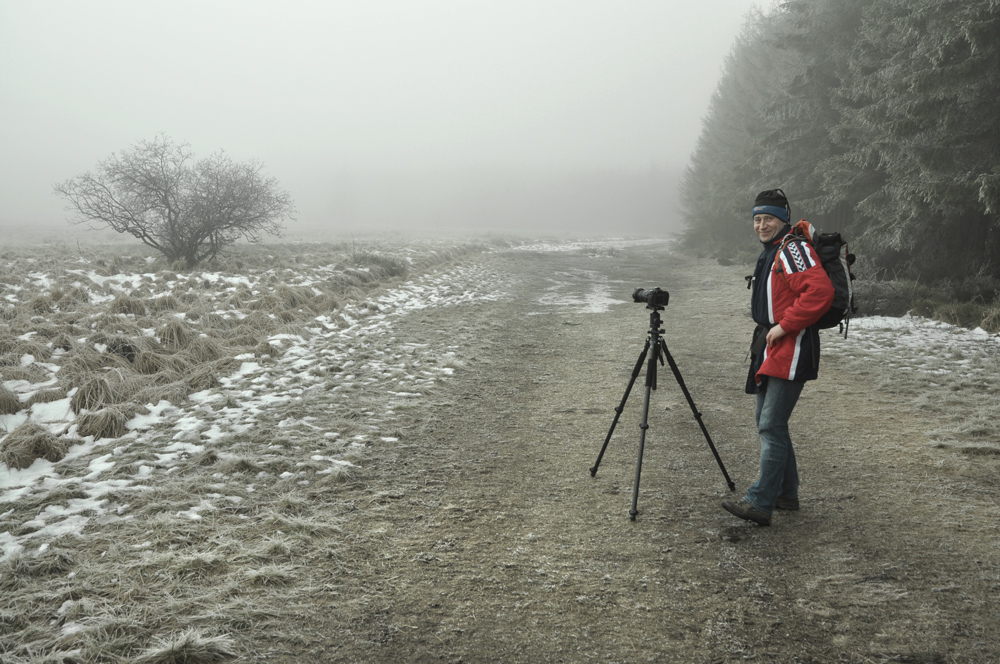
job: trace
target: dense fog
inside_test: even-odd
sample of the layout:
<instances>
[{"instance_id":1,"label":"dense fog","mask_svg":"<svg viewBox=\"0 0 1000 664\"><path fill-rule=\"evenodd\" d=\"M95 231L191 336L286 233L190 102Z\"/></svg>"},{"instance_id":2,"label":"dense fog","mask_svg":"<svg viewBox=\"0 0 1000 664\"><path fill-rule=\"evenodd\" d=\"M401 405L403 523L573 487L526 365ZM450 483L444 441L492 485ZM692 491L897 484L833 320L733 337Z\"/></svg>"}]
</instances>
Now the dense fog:
<instances>
[{"instance_id":1,"label":"dense fog","mask_svg":"<svg viewBox=\"0 0 1000 664\"><path fill-rule=\"evenodd\" d=\"M653 2L352 2L348 3L178 2L168 6L121 2L66 2L24 3L0 2L0 101L5 111L0 133L0 224L10 239L63 234L69 215L52 185L94 168L99 161L162 132L204 157L223 149L236 160L258 159L293 197L298 214L286 227L291 237L373 230L663 234L679 228L678 182L691 153L726 55L751 5L750 0L717 0L682 4Z\"/></svg>"}]
</instances>

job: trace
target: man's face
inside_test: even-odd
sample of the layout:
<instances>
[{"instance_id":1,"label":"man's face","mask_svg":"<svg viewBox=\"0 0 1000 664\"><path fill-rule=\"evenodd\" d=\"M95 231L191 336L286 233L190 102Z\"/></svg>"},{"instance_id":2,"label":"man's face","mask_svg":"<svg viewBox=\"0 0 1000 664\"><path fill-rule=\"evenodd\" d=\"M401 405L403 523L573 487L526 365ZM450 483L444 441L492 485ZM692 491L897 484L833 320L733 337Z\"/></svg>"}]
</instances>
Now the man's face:
<instances>
[{"instance_id":1,"label":"man's face","mask_svg":"<svg viewBox=\"0 0 1000 664\"><path fill-rule=\"evenodd\" d=\"M761 242L767 242L773 239L779 231L784 225L783 220L768 214L758 214L753 217L754 229Z\"/></svg>"}]
</instances>

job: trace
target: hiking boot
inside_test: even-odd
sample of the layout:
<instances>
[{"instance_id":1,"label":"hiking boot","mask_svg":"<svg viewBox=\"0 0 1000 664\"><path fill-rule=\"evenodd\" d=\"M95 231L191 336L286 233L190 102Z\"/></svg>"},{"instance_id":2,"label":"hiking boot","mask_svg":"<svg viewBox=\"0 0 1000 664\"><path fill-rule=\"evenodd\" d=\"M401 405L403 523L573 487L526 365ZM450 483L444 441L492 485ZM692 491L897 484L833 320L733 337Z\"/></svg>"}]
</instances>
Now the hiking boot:
<instances>
[{"instance_id":1,"label":"hiking boot","mask_svg":"<svg viewBox=\"0 0 1000 664\"><path fill-rule=\"evenodd\" d=\"M771 516L761 511L742 498L739 502L723 501L721 506L727 511L741 519L754 522L761 526L769 526L771 522Z\"/></svg>"},{"instance_id":2,"label":"hiking boot","mask_svg":"<svg viewBox=\"0 0 1000 664\"><path fill-rule=\"evenodd\" d=\"M797 497L778 497L775 502L775 508L778 509L792 511L799 510L799 502Z\"/></svg>"}]
</instances>

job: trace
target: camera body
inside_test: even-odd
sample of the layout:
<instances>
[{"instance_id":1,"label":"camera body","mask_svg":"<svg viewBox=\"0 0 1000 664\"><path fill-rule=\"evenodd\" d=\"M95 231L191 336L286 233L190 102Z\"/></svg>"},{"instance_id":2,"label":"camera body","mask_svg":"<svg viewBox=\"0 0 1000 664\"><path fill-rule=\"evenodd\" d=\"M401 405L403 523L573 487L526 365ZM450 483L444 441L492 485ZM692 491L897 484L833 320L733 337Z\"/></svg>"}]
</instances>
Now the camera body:
<instances>
[{"instance_id":1,"label":"camera body","mask_svg":"<svg viewBox=\"0 0 1000 664\"><path fill-rule=\"evenodd\" d=\"M634 290L632 296L635 303L645 303L650 307L667 307L669 299L669 293L657 287L650 289L646 289L638 288Z\"/></svg>"}]
</instances>

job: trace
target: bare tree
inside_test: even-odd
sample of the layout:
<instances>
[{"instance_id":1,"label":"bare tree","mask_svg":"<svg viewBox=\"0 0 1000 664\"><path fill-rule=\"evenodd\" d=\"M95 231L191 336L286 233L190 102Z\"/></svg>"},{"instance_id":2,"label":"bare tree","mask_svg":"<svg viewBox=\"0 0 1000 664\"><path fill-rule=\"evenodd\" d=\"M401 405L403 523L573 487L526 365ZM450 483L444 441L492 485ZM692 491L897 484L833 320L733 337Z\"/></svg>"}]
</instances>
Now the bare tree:
<instances>
[{"instance_id":1,"label":"bare tree","mask_svg":"<svg viewBox=\"0 0 1000 664\"><path fill-rule=\"evenodd\" d=\"M95 222L118 232L131 234L172 261L184 260L188 268L215 256L224 248L243 238L251 242L260 242L264 234L281 235L283 218L290 218L295 209L289 194L280 188L276 179L264 176L262 165L255 161L235 164L223 151L195 162L189 145L175 143L163 133L151 141L141 141L131 148L100 162L96 169L54 186L54 191L69 201L68 208L80 217L70 223Z\"/></svg>"}]
</instances>

